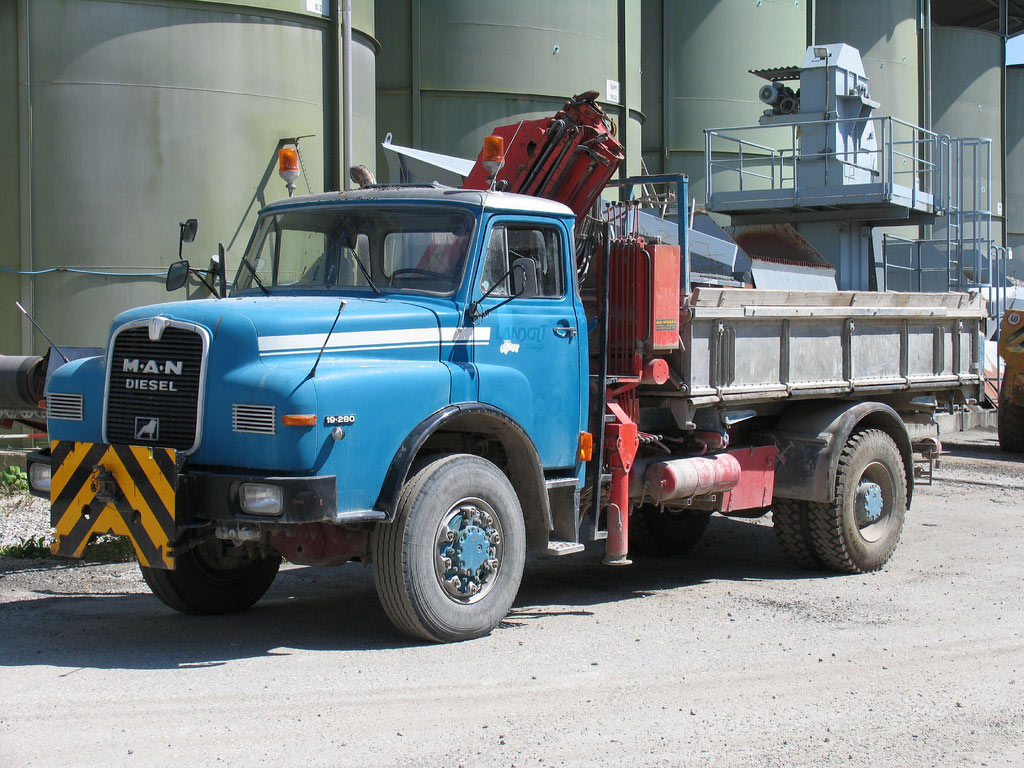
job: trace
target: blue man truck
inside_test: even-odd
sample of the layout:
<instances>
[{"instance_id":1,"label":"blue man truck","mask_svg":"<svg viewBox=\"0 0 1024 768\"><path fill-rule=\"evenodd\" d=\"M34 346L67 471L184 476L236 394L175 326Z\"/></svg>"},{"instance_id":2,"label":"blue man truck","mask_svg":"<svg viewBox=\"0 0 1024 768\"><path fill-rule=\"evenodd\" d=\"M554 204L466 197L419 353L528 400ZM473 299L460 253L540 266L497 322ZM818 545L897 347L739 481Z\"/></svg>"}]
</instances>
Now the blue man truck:
<instances>
[{"instance_id":1,"label":"blue man truck","mask_svg":"<svg viewBox=\"0 0 1024 768\"><path fill-rule=\"evenodd\" d=\"M896 548L914 487L914 446L907 425L928 421L933 411L977 398L983 301L972 295L760 290L692 284L681 248L647 241L628 227L597 226L588 211L622 156L603 116L588 122L578 115L506 135L514 191L503 191L499 142L481 156L484 189L386 185L285 199L262 209L228 297L223 283L211 298L136 308L115 318L105 354L66 363L51 376L46 394L50 447L30 460L32 490L51 499L56 554L79 557L92 536L109 532L130 537L151 591L174 610L204 614L246 610L270 588L282 560L315 566L369 561L383 608L400 632L431 641L455 641L486 635L505 617L517 595L527 551L570 556L603 539L609 565L628 565L631 551L677 555L696 542L713 513L750 518L771 513L778 542L801 565L857 573L881 568ZM182 260L168 272L168 288L182 286L191 268ZM601 111L586 93L570 103L594 116Z\"/></svg>"}]
</instances>

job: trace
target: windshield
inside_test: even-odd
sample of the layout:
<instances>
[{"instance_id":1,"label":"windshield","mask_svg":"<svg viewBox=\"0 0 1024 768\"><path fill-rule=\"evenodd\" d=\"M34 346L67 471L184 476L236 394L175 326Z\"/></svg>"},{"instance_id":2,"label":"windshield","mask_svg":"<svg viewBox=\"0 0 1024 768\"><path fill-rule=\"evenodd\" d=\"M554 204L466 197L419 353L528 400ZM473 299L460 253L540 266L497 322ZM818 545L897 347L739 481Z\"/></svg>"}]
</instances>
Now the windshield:
<instances>
[{"instance_id":1,"label":"windshield","mask_svg":"<svg viewBox=\"0 0 1024 768\"><path fill-rule=\"evenodd\" d=\"M475 219L467 212L426 208L353 206L343 209L307 208L262 216L246 257L266 289L356 289L372 293L394 291L451 295L460 283ZM237 273L235 291L260 289L249 270L243 263Z\"/></svg>"}]
</instances>

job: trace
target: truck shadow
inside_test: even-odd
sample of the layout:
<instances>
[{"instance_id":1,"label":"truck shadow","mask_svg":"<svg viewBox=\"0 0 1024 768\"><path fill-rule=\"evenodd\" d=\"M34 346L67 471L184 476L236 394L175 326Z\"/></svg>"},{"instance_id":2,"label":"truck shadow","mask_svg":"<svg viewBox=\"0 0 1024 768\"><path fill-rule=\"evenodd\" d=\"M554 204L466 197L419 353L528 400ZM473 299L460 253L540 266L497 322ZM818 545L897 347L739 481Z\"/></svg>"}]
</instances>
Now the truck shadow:
<instances>
[{"instance_id":1,"label":"truck shadow","mask_svg":"<svg viewBox=\"0 0 1024 768\"><path fill-rule=\"evenodd\" d=\"M798 568L788 561L776 544L771 526L752 521L714 516L699 543L687 553L678 557L630 555L634 563L628 567L613 567L602 564L603 541L588 548L588 553L566 558L531 558L510 619L544 606L586 606L646 597L659 591L697 585L709 581L755 581L788 580L822 577L826 572Z\"/></svg>"},{"instance_id":2,"label":"truck shadow","mask_svg":"<svg viewBox=\"0 0 1024 768\"><path fill-rule=\"evenodd\" d=\"M1024 453L1014 453L1003 450L999 445L997 438L993 432L991 437L984 441L958 442L955 435L951 438L943 442L943 458L951 457L1001 462L1009 464L1024 464Z\"/></svg>"},{"instance_id":3,"label":"truck shadow","mask_svg":"<svg viewBox=\"0 0 1024 768\"><path fill-rule=\"evenodd\" d=\"M167 610L137 581L134 569L119 572L127 587L118 591L35 590L30 597L0 603L0 667L48 665L67 669L70 675L79 669L167 669L218 666L237 659L291 654L293 649L356 652L421 646L429 654L431 646L406 639L392 628L377 600L370 569L352 565L336 569L286 568L262 601L245 613L223 616L185 616ZM710 580L793 579L819 575L791 568L775 546L770 527L715 517L703 541L690 556L678 559L652 558L625 569L603 566L598 549L572 558L530 558L518 598L504 626L521 625L555 615L576 616L588 622L594 605L641 598L661 590L691 587ZM53 583L75 585L75 578L93 579L88 566L44 566L50 573L63 569L79 571ZM5 564L7 573L25 569Z\"/></svg>"}]
</instances>

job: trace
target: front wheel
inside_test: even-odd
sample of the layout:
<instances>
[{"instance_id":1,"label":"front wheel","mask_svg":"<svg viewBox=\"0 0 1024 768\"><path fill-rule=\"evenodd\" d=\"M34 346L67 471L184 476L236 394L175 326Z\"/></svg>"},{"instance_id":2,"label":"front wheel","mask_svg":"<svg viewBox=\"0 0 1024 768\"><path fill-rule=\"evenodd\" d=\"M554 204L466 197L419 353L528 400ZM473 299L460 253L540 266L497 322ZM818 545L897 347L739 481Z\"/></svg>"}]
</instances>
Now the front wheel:
<instances>
[{"instance_id":1,"label":"front wheel","mask_svg":"<svg viewBox=\"0 0 1024 768\"><path fill-rule=\"evenodd\" d=\"M1007 383L1004 379L999 401L997 420L998 434L998 439L1001 449L1007 452L1024 452L1024 406L1015 403L1010 400Z\"/></svg>"},{"instance_id":2,"label":"front wheel","mask_svg":"<svg viewBox=\"0 0 1024 768\"><path fill-rule=\"evenodd\" d=\"M394 522L378 524L373 545L375 587L387 616L400 631L411 636L437 642L459 641L486 635L496 627L506 615L518 591L525 562L525 528L518 498L506 475L495 464L470 454L451 454L431 461L418 470L403 488Z\"/></svg>"},{"instance_id":3,"label":"front wheel","mask_svg":"<svg viewBox=\"0 0 1024 768\"><path fill-rule=\"evenodd\" d=\"M172 609L188 614L218 614L242 611L250 607L262 597L272 584L279 569L281 558L275 554L265 557L253 546L236 546L220 540L213 540L202 543L176 557L175 570L169 570L141 567L143 577L155 596Z\"/></svg>"},{"instance_id":4,"label":"front wheel","mask_svg":"<svg viewBox=\"0 0 1024 768\"><path fill-rule=\"evenodd\" d=\"M836 571L852 573L861 573L879 569L887 562L898 544L907 508L907 479L902 457L892 438L881 430L867 429L853 433L843 448L837 470L835 499L832 503L808 505L808 529L815 553L824 565Z\"/></svg>"}]
</instances>

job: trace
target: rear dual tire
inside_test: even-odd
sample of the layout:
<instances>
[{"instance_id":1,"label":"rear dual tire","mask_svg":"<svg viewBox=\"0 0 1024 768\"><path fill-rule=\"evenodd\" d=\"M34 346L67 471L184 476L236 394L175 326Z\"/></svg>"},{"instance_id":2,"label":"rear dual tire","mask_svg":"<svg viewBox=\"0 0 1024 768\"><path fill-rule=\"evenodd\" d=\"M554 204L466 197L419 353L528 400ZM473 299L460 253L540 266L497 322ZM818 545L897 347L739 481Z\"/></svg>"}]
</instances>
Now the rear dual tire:
<instances>
[{"instance_id":1,"label":"rear dual tire","mask_svg":"<svg viewBox=\"0 0 1024 768\"><path fill-rule=\"evenodd\" d=\"M666 557L680 557L690 551L699 541L708 527L712 513L704 511L663 511L656 505L647 504L636 508L629 519L629 539L630 551L642 556L647 555Z\"/></svg>"},{"instance_id":2,"label":"rear dual tire","mask_svg":"<svg viewBox=\"0 0 1024 768\"><path fill-rule=\"evenodd\" d=\"M826 503L777 499L773 506L773 523L780 546L796 564L810 568L825 567L839 572L860 573L878 570L889 560L899 541L907 509L907 479L902 457L893 439L880 429L865 429L854 433L843 448L837 468L834 502Z\"/></svg>"}]
</instances>

